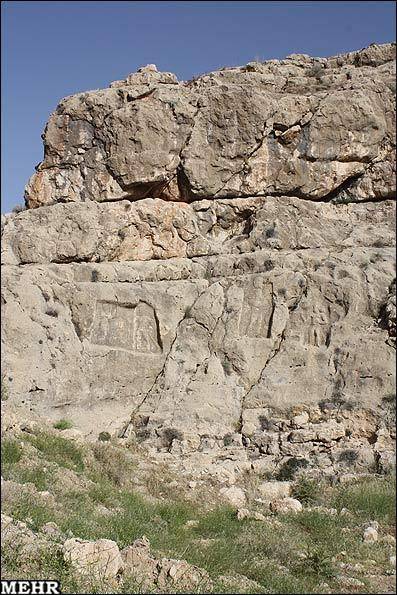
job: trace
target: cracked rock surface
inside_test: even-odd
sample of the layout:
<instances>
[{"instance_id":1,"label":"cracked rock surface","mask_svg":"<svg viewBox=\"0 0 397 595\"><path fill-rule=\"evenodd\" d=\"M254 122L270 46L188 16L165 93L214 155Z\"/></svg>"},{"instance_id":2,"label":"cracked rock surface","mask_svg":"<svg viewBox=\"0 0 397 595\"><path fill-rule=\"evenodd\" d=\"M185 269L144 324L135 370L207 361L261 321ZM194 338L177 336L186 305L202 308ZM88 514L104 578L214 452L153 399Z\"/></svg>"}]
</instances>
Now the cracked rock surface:
<instances>
[{"instance_id":1,"label":"cracked rock surface","mask_svg":"<svg viewBox=\"0 0 397 595\"><path fill-rule=\"evenodd\" d=\"M395 191L395 138L394 107L395 79L394 44L387 44L328 59L295 54L285 59L251 63L242 67L222 69L188 82L178 82L174 76L147 68L111 85L108 89L82 93L63 99L51 116L44 133L45 157L26 188L26 201L30 208L60 202L110 201L156 197L166 200L191 202L198 199L288 195L313 200L390 198Z\"/></svg>"},{"instance_id":2,"label":"cracked rock surface","mask_svg":"<svg viewBox=\"0 0 397 595\"><path fill-rule=\"evenodd\" d=\"M26 187L27 210L3 217L3 371L10 401L53 419L67 418L94 439L102 431L147 441L168 456L228 448L226 459L263 470L290 458L316 457L328 468L334 452L362 449L352 461L362 469L389 465L392 437L385 421L395 387L395 284L394 45L386 44L327 59L301 55L217 71L188 82L178 82L173 74L157 72L151 65L104 89L64 98L45 127L45 157Z\"/></svg>"}]
</instances>

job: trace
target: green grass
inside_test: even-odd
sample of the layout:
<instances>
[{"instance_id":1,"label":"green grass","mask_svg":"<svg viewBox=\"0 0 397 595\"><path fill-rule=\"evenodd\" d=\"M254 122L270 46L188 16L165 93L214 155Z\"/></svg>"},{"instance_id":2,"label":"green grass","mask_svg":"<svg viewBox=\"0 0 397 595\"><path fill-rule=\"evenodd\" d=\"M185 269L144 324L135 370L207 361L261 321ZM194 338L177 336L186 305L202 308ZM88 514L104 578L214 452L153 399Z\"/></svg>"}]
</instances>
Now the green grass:
<instances>
[{"instance_id":1,"label":"green grass","mask_svg":"<svg viewBox=\"0 0 397 595\"><path fill-rule=\"evenodd\" d=\"M384 523L394 524L396 516L396 489L394 477L384 477L360 482L354 485L340 487L333 496L332 505L339 509L344 508L356 511L360 517L366 517Z\"/></svg>"},{"instance_id":2,"label":"green grass","mask_svg":"<svg viewBox=\"0 0 397 595\"><path fill-rule=\"evenodd\" d=\"M64 419L60 419L60 420L53 424L53 428L61 430L70 429L73 427L73 422L69 421L71 420Z\"/></svg>"},{"instance_id":3,"label":"green grass","mask_svg":"<svg viewBox=\"0 0 397 595\"><path fill-rule=\"evenodd\" d=\"M149 539L154 555L185 560L207 570L214 581L213 593L229 592L219 579L221 575L242 575L264 587L243 589L236 586L233 592L256 593L319 593L319 585L326 581L334 592L339 592L335 577L340 571L333 556L346 551L345 561L365 563L369 558L376 561L377 568L387 569L390 550L386 544L367 545L362 540L363 523L378 519L384 532L392 532L391 526L395 519L394 509L395 493L393 478L376 478L351 485L328 487L301 476L294 484L294 494L310 505L317 502L340 509L349 508L350 515L331 515L325 511L304 509L301 513L278 515L276 526L270 514L264 523L250 519L238 520L234 509L220 504L209 509L202 505L180 498L172 500L163 495L170 478L160 465L154 468L155 479L150 484L154 494L157 488L157 500L150 499L134 491L129 480L137 474L136 454L112 444L97 443L85 449L66 439L50 434L27 435L24 440L34 445L39 452L32 454L34 467L23 468L23 446L14 439L5 439L2 444L2 456L9 472L22 483L29 481L39 489L52 489L58 467L75 470L77 478L90 479L86 487L56 490L57 504L56 508L22 492L7 503L5 513L26 522L36 531L49 521L54 521L65 535L71 532L76 537L93 540L100 538L113 539L121 549L144 535ZM32 561L22 578L32 576L61 579L63 593L142 593L138 584L130 583L120 584L115 591L109 584L85 583L73 575L55 550L39 560ZM16 562L17 555L4 551L6 571L15 578L14 569L23 574L21 565ZM358 592L371 592L370 588L364 587ZM197 521L195 525L186 524L191 520Z\"/></svg>"},{"instance_id":4,"label":"green grass","mask_svg":"<svg viewBox=\"0 0 397 595\"><path fill-rule=\"evenodd\" d=\"M9 511L12 517L26 522L35 530L39 530L44 524L50 521L55 521L56 517L55 511L45 504L35 500L30 494L22 493L19 497L14 499L9 509Z\"/></svg>"},{"instance_id":5,"label":"green grass","mask_svg":"<svg viewBox=\"0 0 397 595\"><path fill-rule=\"evenodd\" d=\"M51 474L48 469L38 466L31 468L24 468L20 466L18 469L13 471L12 475L12 479L22 484L31 483L40 491L44 491L48 489L52 482Z\"/></svg>"},{"instance_id":6,"label":"green grass","mask_svg":"<svg viewBox=\"0 0 397 595\"><path fill-rule=\"evenodd\" d=\"M22 456L22 449L19 443L15 439L9 438L5 438L1 444L1 465L2 475L8 476L6 475L12 467L19 462Z\"/></svg>"},{"instance_id":7,"label":"green grass","mask_svg":"<svg viewBox=\"0 0 397 595\"><path fill-rule=\"evenodd\" d=\"M65 438L47 433L32 435L28 434L26 438L43 454L47 461L56 462L60 466L76 471L84 471L84 464L82 448L71 441Z\"/></svg>"}]
</instances>

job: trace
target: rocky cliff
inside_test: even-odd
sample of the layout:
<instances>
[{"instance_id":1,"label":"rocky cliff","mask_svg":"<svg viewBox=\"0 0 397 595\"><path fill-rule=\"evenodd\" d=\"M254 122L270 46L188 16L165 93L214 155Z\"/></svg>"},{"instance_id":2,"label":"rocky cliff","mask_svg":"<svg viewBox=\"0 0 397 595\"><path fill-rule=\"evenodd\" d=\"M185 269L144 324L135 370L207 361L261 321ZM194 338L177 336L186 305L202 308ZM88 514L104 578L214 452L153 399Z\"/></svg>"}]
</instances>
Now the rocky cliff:
<instances>
[{"instance_id":1,"label":"rocky cliff","mask_svg":"<svg viewBox=\"0 0 397 595\"><path fill-rule=\"evenodd\" d=\"M86 433L96 438L101 430L146 442L158 449L197 457L216 452L224 466L268 470L292 461L330 469L340 466L381 469L390 467L393 432L390 420L393 412L396 305L394 257L395 228L395 46L389 43L326 59L299 55L217 71L184 83L150 65L103 90L87 92L62 99L44 131L44 158L26 187L26 211L3 217L3 372L10 402L52 419L69 418Z\"/></svg>"}]
</instances>

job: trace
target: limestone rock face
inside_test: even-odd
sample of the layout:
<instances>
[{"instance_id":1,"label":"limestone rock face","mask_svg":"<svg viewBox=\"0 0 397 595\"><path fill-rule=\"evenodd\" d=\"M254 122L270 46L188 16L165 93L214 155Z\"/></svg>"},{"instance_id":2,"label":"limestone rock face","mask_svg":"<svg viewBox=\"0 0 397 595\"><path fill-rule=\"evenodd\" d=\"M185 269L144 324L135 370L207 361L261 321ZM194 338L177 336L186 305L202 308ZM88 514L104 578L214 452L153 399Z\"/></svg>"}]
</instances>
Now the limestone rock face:
<instances>
[{"instance_id":1,"label":"limestone rock face","mask_svg":"<svg viewBox=\"0 0 397 595\"><path fill-rule=\"evenodd\" d=\"M361 200L390 197L395 190L394 126L394 44L371 46L362 51L328 59L318 59L295 54L284 60L251 63L243 67L223 69L187 82L178 82L173 74L157 72L152 64L103 90L83 93L63 99L51 117L44 133L45 157L26 189L27 204L32 207L59 202L114 201L123 198L133 199L158 197L168 200L189 202L199 198L210 198L275 195L290 195L314 200L332 198Z\"/></svg>"},{"instance_id":2,"label":"limestone rock face","mask_svg":"<svg viewBox=\"0 0 397 595\"><path fill-rule=\"evenodd\" d=\"M95 439L101 431L149 443L171 456L194 452L205 457L209 451L222 453L222 473L234 478L235 467L263 472L301 468L310 460L326 470L387 466L392 454L391 396L395 390L395 283L394 46L389 44L326 59L302 55L221 70L184 83L150 65L103 90L79 94L63 99L47 124L44 136L45 157L26 187L27 210L3 217L3 378L10 402L52 419L71 418L77 428Z\"/></svg>"}]
</instances>

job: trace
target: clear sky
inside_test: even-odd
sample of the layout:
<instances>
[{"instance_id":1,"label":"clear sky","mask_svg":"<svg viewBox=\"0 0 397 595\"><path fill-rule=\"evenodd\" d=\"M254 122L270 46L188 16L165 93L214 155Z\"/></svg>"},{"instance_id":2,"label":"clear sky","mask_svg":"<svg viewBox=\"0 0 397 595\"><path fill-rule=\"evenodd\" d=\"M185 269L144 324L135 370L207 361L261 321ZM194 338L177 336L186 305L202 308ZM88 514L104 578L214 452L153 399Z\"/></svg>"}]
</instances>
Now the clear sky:
<instances>
[{"instance_id":1,"label":"clear sky","mask_svg":"<svg viewBox=\"0 0 397 595\"><path fill-rule=\"evenodd\" d=\"M162 70L174 72L181 80L225 66L241 65L256 59L282 58L291 53L306 53L316 56L327 56L362 48L372 43L383 43L395 40L395 2L378 0L365 2L231 1L175 1L123 1L6 1L2 4L2 212L8 212L14 205L23 203L23 189L43 153L41 135L48 117L62 97L82 91L107 87L111 81L119 79L148 63L154 63Z\"/></svg>"}]
</instances>

